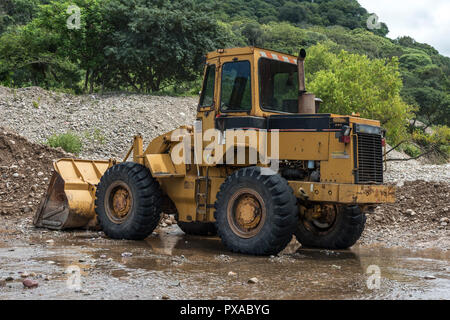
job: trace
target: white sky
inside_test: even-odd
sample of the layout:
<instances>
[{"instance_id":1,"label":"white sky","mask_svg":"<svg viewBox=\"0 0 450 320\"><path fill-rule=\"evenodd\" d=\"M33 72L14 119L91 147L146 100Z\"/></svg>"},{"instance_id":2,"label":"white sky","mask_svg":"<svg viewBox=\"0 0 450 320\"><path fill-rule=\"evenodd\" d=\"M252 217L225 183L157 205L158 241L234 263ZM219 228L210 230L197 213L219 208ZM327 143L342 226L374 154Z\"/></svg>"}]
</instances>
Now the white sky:
<instances>
[{"instance_id":1,"label":"white sky","mask_svg":"<svg viewBox=\"0 0 450 320\"><path fill-rule=\"evenodd\" d=\"M388 25L390 32L387 37L394 39L400 36L409 36L413 38L418 42L430 44L434 47L442 54L450 57L450 0L358 0L362 7L366 8L371 13L376 13L380 21L384 22Z\"/></svg>"}]
</instances>

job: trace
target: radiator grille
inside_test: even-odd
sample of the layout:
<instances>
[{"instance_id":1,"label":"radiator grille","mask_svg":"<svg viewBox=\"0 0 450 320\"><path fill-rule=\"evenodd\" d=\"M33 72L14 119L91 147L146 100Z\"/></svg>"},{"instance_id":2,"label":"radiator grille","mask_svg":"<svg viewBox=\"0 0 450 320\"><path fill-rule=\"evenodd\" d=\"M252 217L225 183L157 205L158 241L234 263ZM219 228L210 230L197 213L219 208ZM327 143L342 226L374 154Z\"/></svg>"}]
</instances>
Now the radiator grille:
<instances>
[{"instance_id":1,"label":"radiator grille","mask_svg":"<svg viewBox=\"0 0 450 320\"><path fill-rule=\"evenodd\" d=\"M383 184L383 162L382 139L380 135L360 133L359 132L357 137L358 141L358 167L356 179L356 183L362 184L366 183L373 184Z\"/></svg>"}]
</instances>

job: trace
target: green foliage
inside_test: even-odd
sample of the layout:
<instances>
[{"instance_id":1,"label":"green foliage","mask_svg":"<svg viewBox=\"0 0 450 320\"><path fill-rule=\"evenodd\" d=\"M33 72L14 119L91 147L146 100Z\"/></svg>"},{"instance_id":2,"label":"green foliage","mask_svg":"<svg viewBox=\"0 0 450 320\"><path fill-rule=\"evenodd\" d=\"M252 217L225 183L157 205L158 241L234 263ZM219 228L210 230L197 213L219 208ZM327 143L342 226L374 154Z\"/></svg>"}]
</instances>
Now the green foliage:
<instances>
[{"instance_id":1,"label":"green foliage","mask_svg":"<svg viewBox=\"0 0 450 320\"><path fill-rule=\"evenodd\" d=\"M56 42L60 45L55 49L54 54L62 59L76 65L83 71L85 80L84 85L85 92L89 85L92 90L99 75L99 69L105 66L104 47L106 44L106 39L108 26L105 22L102 10L105 1L99 0L82 0L68 1L58 0L52 1L49 5L41 6L38 16L33 22L38 30L42 32L53 34ZM77 5L81 10L81 24L79 29L69 29L66 25L71 13L66 12L71 5Z\"/></svg>"},{"instance_id":2,"label":"green foliage","mask_svg":"<svg viewBox=\"0 0 450 320\"><path fill-rule=\"evenodd\" d=\"M432 140L437 147L440 153L445 159L447 162L450 158L450 127L446 126L436 126L432 127L433 132L432 136Z\"/></svg>"},{"instance_id":3,"label":"green foliage","mask_svg":"<svg viewBox=\"0 0 450 320\"><path fill-rule=\"evenodd\" d=\"M94 140L99 142L100 144L104 144L105 142L105 138L104 136L98 128L97 127L94 131L93 136Z\"/></svg>"},{"instance_id":4,"label":"green foliage","mask_svg":"<svg viewBox=\"0 0 450 320\"><path fill-rule=\"evenodd\" d=\"M230 0L226 1L212 0L195 0L198 2L207 3L214 6L214 13L217 19L224 21L240 21L251 20L263 24L267 24L273 22L287 22L296 26L304 27L313 26L329 26L340 25L350 29L363 28L367 28L367 21L369 14L366 9L362 8L357 0L279 0L275 1L265 0ZM387 26L383 23L380 29L372 31L384 37L388 32Z\"/></svg>"},{"instance_id":5,"label":"green foliage","mask_svg":"<svg viewBox=\"0 0 450 320\"><path fill-rule=\"evenodd\" d=\"M244 24L242 28L241 33L247 40L247 43L252 46L263 46L264 42L264 31L259 23L252 21L254 22L249 22Z\"/></svg>"},{"instance_id":6,"label":"green foliage","mask_svg":"<svg viewBox=\"0 0 450 320\"><path fill-rule=\"evenodd\" d=\"M326 36L316 32L298 28L288 23L284 22L280 23L273 22L264 26L265 35L263 36L265 40L264 46L274 50L289 53L294 55L298 55L299 48L304 47L305 48L323 41L327 40Z\"/></svg>"},{"instance_id":7,"label":"green foliage","mask_svg":"<svg viewBox=\"0 0 450 320\"><path fill-rule=\"evenodd\" d=\"M370 59L366 56L354 54L344 51L337 54L331 53L327 46L321 44L310 48L309 53L310 58L306 61L308 89L324 100L320 111L341 114L350 114L357 111L363 117L380 120L383 126L387 129L389 143L396 143L407 136L406 121L411 108L401 100L400 93L402 86L399 69L398 60L394 58L389 60L381 59ZM308 68L310 62L314 65L312 69Z\"/></svg>"},{"instance_id":8,"label":"green foliage","mask_svg":"<svg viewBox=\"0 0 450 320\"><path fill-rule=\"evenodd\" d=\"M403 149L403 152L410 156L414 158L419 156L422 152L421 149L414 144L410 143L408 143L404 145L402 149Z\"/></svg>"},{"instance_id":9,"label":"green foliage","mask_svg":"<svg viewBox=\"0 0 450 320\"><path fill-rule=\"evenodd\" d=\"M100 129L97 128L92 131L93 132L85 131L84 134L84 138L88 140L92 143L96 142L102 144L102 145L104 144L106 139Z\"/></svg>"},{"instance_id":10,"label":"green foliage","mask_svg":"<svg viewBox=\"0 0 450 320\"><path fill-rule=\"evenodd\" d=\"M371 58L389 58L393 56L397 56L403 52L402 47L395 44L392 40L375 34L363 28L359 28L352 30L350 30L341 26L334 26L326 28L317 26L310 28L322 34L338 45L336 49L341 50L343 49L352 53L364 54Z\"/></svg>"},{"instance_id":11,"label":"green foliage","mask_svg":"<svg viewBox=\"0 0 450 320\"><path fill-rule=\"evenodd\" d=\"M58 44L60 40L51 32L43 32L38 25L38 20L34 20L25 26L9 31L0 36L0 83L13 87L22 87L31 85L40 86L47 88L71 88L75 82L79 79L79 72L76 65L58 54Z\"/></svg>"},{"instance_id":12,"label":"green foliage","mask_svg":"<svg viewBox=\"0 0 450 320\"><path fill-rule=\"evenodd\" d=\"M70 153L77 154L82 150L82 142L80 137L73 133L69 131L69 132L62 134L57 135L55 134L48 138L47 144L51 147L55 148L60 147L66 151Z\"/></svg>"},{"instance_id":13,"label":"green foliage","mask_svg":"<svg viewBox=\"0 0 450 320\"><path fill-rule=\"evenodd\" d=\"M39 109L39 103L40 99L37 100L39 101L32 101L32 104L35 109Z\"/></svg>"},{"instance_id":14,"label":"green foliage","mask_svg":"<svg viewBox=\"0 0 450 320\"><path fill-rule=\"evenodd\" d=\"M426 54L421 52L417 53L407 53L401 56L400 59L400 63L401 61L403 67L409 70L414 70L420 67L426 66L431 64L432 62L431 58Z\"/></svg>"},{"instance_id":15,"label":"green foliage","mask_svg":"<svg viewBox=\"0 0 450 320\"><path fill-rule=\"evenodd\" d=\"M27 24L35 15L39 4L47 2L42 0L2 0L0 3L0 34L4 32L11 27Z\"/></svg>"},{"instance_id":16,"label":"green foliage","mask_svg":"<svg viewBox=\"0 0 450 320\"><path fill-rule=\"evenodd\" d=\"M109 60L108 67L113 68L109 80L114 87L114 81L127 83L137 91L152 92L159 91L163 86L172 84L178 81L193 81L200 75L202 58L205 53L225 44L221 37L221 29L215 20L208 14L205 6L190 0L165 1L143 0L126 1L122 0L108 0L104 9L104 17L113 31L109 36L110 40L105 49L105 53Z\"/></svg>"},{"instance_id":17,"label":"green foliage","mask_svg":"<svg viewBox=\"0 0 450 320\"><path fill-rule=\"evenodd\" d=\"M426 134L423 129L417 129L413 131L412 137L413 141L420 146L425 150L433 150L436 155L440 156L443 160L447 161L450 157L450 128L447 126L434 126L430 129L432 130L432 134Z\"/></svg>"},{"instance_id":18,"label":"green foliage","mask_svg":"<svg viewBox=\"0 0 450 320\"><path fill-rule=\"evenodd\" d=\"M226 37L222 37L222 29L215 19L210 16L206 7L191 0L156 1L150 0L77 0L73 1L55 0L48 4L40 6L35 18L24 27L17 27L2 35L0 39L0 83L10 86L40 85L47 88L54 87L70 88L78 92L82 90L91 92L96 88L115 90L129 89L142 92L155 92L179 82L196 80L200 74L201 59L205 52L224 46L227 41ZM74 4L81 8L81 25L79 29L69 29L66 25L70 15L67 11L68 7ZM84 79L84 87L79 86Z\"/></svg>"}]
</instances>

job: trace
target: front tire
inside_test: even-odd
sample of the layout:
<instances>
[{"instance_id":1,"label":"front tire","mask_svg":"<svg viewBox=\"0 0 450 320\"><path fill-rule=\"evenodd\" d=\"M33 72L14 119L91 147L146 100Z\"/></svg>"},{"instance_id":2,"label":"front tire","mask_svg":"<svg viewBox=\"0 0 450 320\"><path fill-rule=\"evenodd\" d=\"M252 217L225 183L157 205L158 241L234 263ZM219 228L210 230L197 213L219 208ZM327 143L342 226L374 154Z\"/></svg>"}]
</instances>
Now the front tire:
<instances>
[{"instance_id":1,"label":"front tire","mask_svg":"<svg viewBox=\"0 0 450 320\"><path fill-rule=\"evenodd\" d=\"M354 245L361 236L365 226L366 219L365 215L358 206L351 206L333 205L335 218L331 222L327 223L313 219L300 218L295 233L297 240L305 247L327 249L335 250L336 249L346 249Z\"/></svg>"},{"instance_id":2,"label":"front tire","mask_svg":"<svg viewBox=\"0 0 450 320\"><path fill-rule=\"evenodd\" d=\"M95 203L97 216L101 227L107 236L114 239L143 240L152 233L157 226L159 222L161 214L161 194L160 187L157 181L152 177L148 168L136 163L126 162L114 166L108 169L102 177L96 191L96 199Z\"/></svg>"},{"instance_id":3,"label":"front tire","mask_svg":"<svg viewBox=\"0 0 450 320\"><path fill-rule=\"evenodd\" d=\"M298 220L298 211L296 205L296 198L286 180L279 175L262 175L260 167L249 167L238 170L228 177L221 187L215 205L215 215L217 232L225 246L232 251L246 254L261 255L269 255L276 254L283 250L291 240Z\"/></svg>"}]
</instances>

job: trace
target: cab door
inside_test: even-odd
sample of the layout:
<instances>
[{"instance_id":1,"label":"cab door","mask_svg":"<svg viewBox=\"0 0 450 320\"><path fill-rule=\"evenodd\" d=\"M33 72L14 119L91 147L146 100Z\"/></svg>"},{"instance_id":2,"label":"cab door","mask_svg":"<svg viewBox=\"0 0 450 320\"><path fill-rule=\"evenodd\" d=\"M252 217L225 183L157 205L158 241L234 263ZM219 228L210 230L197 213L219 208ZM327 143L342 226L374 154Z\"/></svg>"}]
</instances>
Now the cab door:
<instances>
[{"instance_id":1,"label":"cab door","mask_svg":"<svg viewBox=\"0 0 450 320\"><path fill-rule=\"evenodd\" d=\"M211 135L204 135L210 129L216 129L215 135L213 139L225 147L225 132L229 125L233 126L235 121L254 121L250 116L252 114L254 102L254 90L252 72L253 68L252 61L253 55L240 55L236 56L224 56L213 59L209 59L206 67L202 92L200 98L197 119L194 125L195 129L196 155L204 154L207 158L211 153ZM202 158L200 163L207 166L215 164ZM251 127L251 125L243 124L242 127ZM200 160L200 156L196 156L196 161ZM198 146L202 145L202 151ZM239 126L234 128L239 129Z\"/></svg>"},{"instance_id":2,"label":"cab door","mask_svg":"<svg viewBox=\"0 0 450 320\"><path fill-rule=\"evenodd\" d=\"M218 92L218 78L220 66L219 63L219 58L208 60L204 73L204 77L202 89L198 106L197 120L201 120L204 131L210 128L214 128L214 119L216 115L217 111L218 99L217 100Z\"/></svg>"},{"instance_id":3,"label":"cab door","mask_svg":"<svg viewBox=\"0 0 450 320\"><path fill-rule=\"evenodd\" d=\"M194 124L194 144L196 151L194 155L195 159L194 160L196 164L204 165L203 155L203 151L208 142L203 141L203 136L204 132L210 129L214 129L214 121L217 114L218 98L218 85L220 70L220 58L216 58L214 59L208 59L204 73L203 84L198 106L198 111L196 120Z\"/></svg>"}]
</instances>

